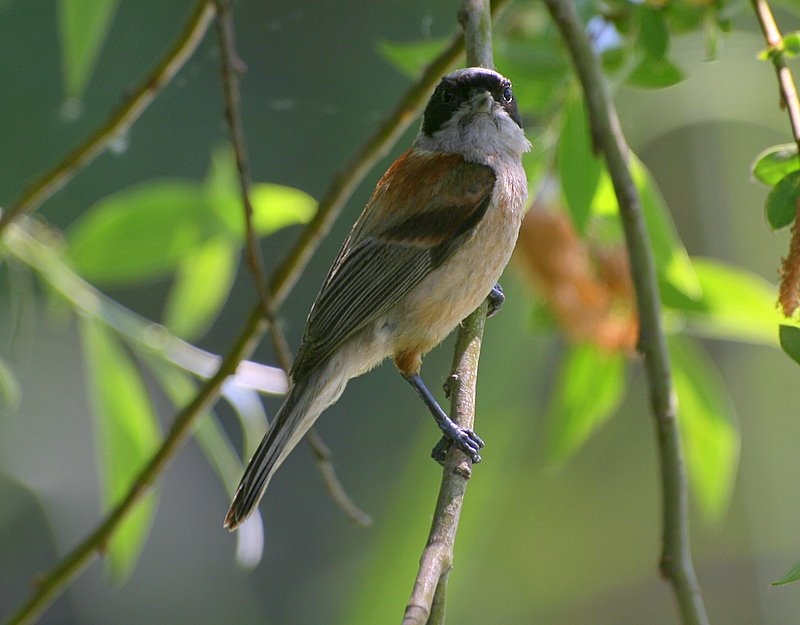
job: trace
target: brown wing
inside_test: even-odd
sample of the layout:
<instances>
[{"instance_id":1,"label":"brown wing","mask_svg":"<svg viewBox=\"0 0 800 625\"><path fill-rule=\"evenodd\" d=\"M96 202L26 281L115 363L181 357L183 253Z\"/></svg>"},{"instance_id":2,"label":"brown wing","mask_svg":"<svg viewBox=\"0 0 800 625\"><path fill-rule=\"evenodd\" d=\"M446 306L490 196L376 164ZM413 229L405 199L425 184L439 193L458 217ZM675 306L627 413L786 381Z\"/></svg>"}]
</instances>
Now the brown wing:
<instances>
[{"instance_id":1,"label":"brown wing","mask_svg":"<svg viewBox=\"0 0 800 625\"><path fill-rule=\"evenodd\" d=\"M409 151L399 158L379 182L373 195L339 254L324 283L308 318L305 334L292 371L296 382L330 357L340 344L389 309L451 255L463 238L469 236L483 217L491 200L495 179L494 171L486 166L466 162L458 155L420 154Z\"/></svg>"}]
</instances>

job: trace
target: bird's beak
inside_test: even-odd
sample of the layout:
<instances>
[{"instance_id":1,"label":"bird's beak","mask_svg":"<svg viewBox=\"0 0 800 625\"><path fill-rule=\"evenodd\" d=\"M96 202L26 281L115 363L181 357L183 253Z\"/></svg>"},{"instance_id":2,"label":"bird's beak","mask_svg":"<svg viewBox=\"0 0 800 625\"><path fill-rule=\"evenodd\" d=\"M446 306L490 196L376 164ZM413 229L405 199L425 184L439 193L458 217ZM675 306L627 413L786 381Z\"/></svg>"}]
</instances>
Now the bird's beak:
<instances>
[{"instance_id":1,"label":"bird's beak","mask_svg":"<svg viewBox=\"0 0 800 625\"><path fill-rule=\"evenodd\" d=\"M480 113L491 113L494 105L494 100L491 94L487 91L483 91L471 97L470 104L473 112Z\"/></svg>"}]
</instances>

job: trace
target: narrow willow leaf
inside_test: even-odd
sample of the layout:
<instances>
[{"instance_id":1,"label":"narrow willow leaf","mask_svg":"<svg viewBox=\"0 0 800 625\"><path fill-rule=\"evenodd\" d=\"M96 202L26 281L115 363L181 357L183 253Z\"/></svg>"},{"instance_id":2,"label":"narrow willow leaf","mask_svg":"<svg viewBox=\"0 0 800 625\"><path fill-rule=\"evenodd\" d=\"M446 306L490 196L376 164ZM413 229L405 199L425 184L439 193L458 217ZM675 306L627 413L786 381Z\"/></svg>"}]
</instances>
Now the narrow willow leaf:
<instances>
[{"instance_id":1,"label":"narrow willow leaf","mask_svg":"<svg viewBox=\"0 0 800 625\"><path fill-rule=\"evenodd\" d=\"M678 314L689 332L712 338L751 342L775 346L777 339L776 329L782 317L776 308L776 287L757 275L738 267L714 259L694 257L692 262L702 290L702 298L691 299L674 290L664 289L664 304L672 312Z\"/></svg>"},{"instance_id":2,"label":"narrow willow leaf","mask_svg":"<svg viewBox=\"0 0 800 625\"><path fill-rule=\"evenodd\" d=\"M788 57L794 57L800 54L800 32L795 31L784 35L783 34L782 40L783 48Z\"/></svg>"},{"instance_id":3,"label":"narrow willow leaf","mask_svg":"<svg viewBox=\"0 0 800 625\"><path fill-rule=\"evenodd\" d=\"M96 424L99 467L103 505L107 510L116 505L131 486L134 478L157 447L159 439L158 424L146 390L135 365L118 341L104 326L90 320L84 320L81 329L87 368L89 391ZM155 512L156 494L151 492L144 495L111 538L107 551L110 569L116 580L122 580L132 572L144 544Z\"/></svg>"},{"instance_id":4,"label":"narrow willow leaf","mask_svg":"<svg viewBox=\"0 0 800 625\"><path fill-rule=\"evenodd\" d=\"M800 560L794 566L785 573L782 577L777 580L772 582L771 585L783 585L791 583L800 580Z\"/></svg>"},{"instance_id":5,"label":"narrow willow leaf","mask_svg":"<svg viewBox=\"0 0 800 625\"><path fill-rule=\"evenodd\" d=\"M662 287L665 282L687 297L698 300L702 294L701 286L687 251L679 237L667 205L646 167L633 154L630 159L631 172L640 195L643 217L646 223ZM618 216L618 202L608 173L604 169L597 187L597 191L592 201L592 214L601 217Z\"/></svg>"},{"instance_id":6,"label":"narrow willow leaf","mask_svg":"<svg viewBox=\"0 0 800 625\"><path fill-rule=\"evenodd\" d=\"M798 364L800 364L800 328L783 324L785 325L780 325L779 334L780 345L783 351Z\"/></svg>"},{"instance_id":7,"label":"narrow willow leaf","mask_svg":"<svg viewBox=\"0 0 800 625\"><path fill-rule=\"evenodd\" d=\"M198 415L194 431L194 437L222 484L228 497L232 496L244 467L213 410ZM149 357L148 361L164 391L178 409L186 405L195 397L197 385L190 376L159 359ZM238 564L246 568L254 568L260 561L263 554L263 523L260 515L258 510L237 533L236 559ZM257 395L254 391L241 389L258 400ZM263 423L259 435L263 435Z\"/></svg>"},{"instance_id":8,"label":"narrow willow leaf","mask_svg":"<svg viewBox=\"0 0 800 625\"><path fill-rule=\"evenodd\" d=\"M21 395L19 384L16 377L10 368L4 360L0 357L0 412L4 411L13 412L18 407Z\"/></svg>"},{"instance_id":9,"label":"narrow willow leaf","mask_svg":"<svg viewBox=\"0 0 800 625\"><path fill-rule=\"evenodd\" d=\"M218 233L221 227L220 220L210 208L204 190L196 182L172 180L151 182L127 189L104 199L91 208L68 232L68 257L75 269L85 278L91 281L106 283L127 283L160 277L173 270L186 252L194 248L205 239Z\"/></svg>"},{"instance_id":10,"label":"narrow willow leaf","mask_svg":"<svg viewBox=\"0 0 800 625\"><path fill-rule=\"evenodd\" d=\"M751 168L752 175L765 185L772 187L787 175L800 169L800 161L797 144L791 143L772 146L758 154Z\"/></svg>"},{"instance_id":11,"label":"narrow willow leaf","mask_svg":"<svg viewBox=\"0 0 800 625\"><path fill-rule=\"evenodd\" d=\"M781 179L768 194L765 205L767 221L773 230L779 230L792 224L796 218L800 201L800 171L793 171Z\"/></svg>"},{"instance_id":12,"label":"narrow willow leaf","mask_svg":"<svg viewBox=\"0 0 800 625\"><path fill-rule=\"evenodd\" d=\"M118 7L120 0L59 0L58 26L60 35L63 76L66 94L69 98L81 98L90 78Z\"/></svg>"},{"instance_id":13,"label":"narrow willow leaf","mask_svg":"<svg viewBox=\"0 0 800 625\"><path fill-rule=\"evenodd\" d=\"M630 164L635 183L640 192L643 214L648 230L659 273L663 280L670 283L690 298L700 298L702 291L687 251L679 237L669 209L649 171L634 155L630 160Z\"/></svg>"},{"instance_id":14,"label":"narrow willow leaf","mask_svg":"<svg viewBox=\"0 0 800 625\"><path fill-rule=\"evenodd\" d=\"M568 109L558 146L558 169L562 190L574 224L579 233L584 231L591 212L591 204L597 188L602 168L601 162L593 153L591 139L585 110L581 99L575 98Z\"/></svg>"},{"instance_id":15,"label":"narrow willow leaf","mask_svg":"<svg viewBox=\"0 0 800 625\"><path fill-rule=\"evenodd\" d=\"M447 42L444 37L411 42L393 42L385 40L378 42L377 52L387 61L402 73L410 77L416 77L443 49Z\"/></svg>"},{"instance_id":16,"label":"narrow willow leaf","mask_svg":"<svg viewBox=\"0 0 800 625\"><path fill-rule=\"evenodd\" d=\"M607 352L593 345L586 343L570 347L561 368L557 384L549 410L550 429L548 456L551 462L559 463L564 461L580 447L615 411L623 396L625 372L625 358L622 354Z\"/></svg>"},{"instance_id":17,"label":"narrow willow leaf","mask_svg":"<svg viewBox=\"0 0 800 625\"><path fill-rule=\"evenodd\" d=\"M240 247L238 243L223 235L209 240L183 256L178 266L175 279L165 304L164 323L175 334L187 340L192 340L200 337L217 316L225 302L230 291L236 272Z\"/></svg>"},{"instance_id":18,"label":"narrow willow leaf","mask_svg":"<svg viewBox=\"0 0 800 625\"><path fill-rule=\"evenodd\" d=\"M673 336L668 341L673 364L673 377L678 400L678 413L690 484L702 511L709 520L719 520L727 508L730 499L738 464L740 442L734 407L721 375L713 361L697 343L689 339Z\"/></svg>"},{"instance_id":19,"label":"narrow willow leaf","mask_svg":"<svg viewBox=\"0 0 800 625\"><path fill-rule=\"evenodd\" d=\"M648 56L654 59L661 59L666 55L669 45L669 32L664 17L662 9L643 4L639 6L637 12L640 22L639 43L646 52Z\"/></svg>"}]
</instances>

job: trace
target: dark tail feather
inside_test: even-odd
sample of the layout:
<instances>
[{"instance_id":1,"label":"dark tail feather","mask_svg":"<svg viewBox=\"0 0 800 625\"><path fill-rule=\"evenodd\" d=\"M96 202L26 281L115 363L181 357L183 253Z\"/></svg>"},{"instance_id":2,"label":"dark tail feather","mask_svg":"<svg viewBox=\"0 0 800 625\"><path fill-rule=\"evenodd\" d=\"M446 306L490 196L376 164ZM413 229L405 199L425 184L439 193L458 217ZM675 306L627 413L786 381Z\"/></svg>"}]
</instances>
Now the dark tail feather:
<instances>
[{"instance_id":1,"label":"dark tail feather","mask_svg":"<svg viewBox=\"0 0 800 625\"><path fill-rule=\"evenodd\" d=\"M308 386L305 382L292 387L268 430L246 468L224 520L224 527L232 531L244 522L258 505L273 474L285 457L297 443L310 425L303 427L306 417L312 416L308 414L309 400L306 391ZM313 415L312 421L319 415Z\"/></svg>"}]
</instances>

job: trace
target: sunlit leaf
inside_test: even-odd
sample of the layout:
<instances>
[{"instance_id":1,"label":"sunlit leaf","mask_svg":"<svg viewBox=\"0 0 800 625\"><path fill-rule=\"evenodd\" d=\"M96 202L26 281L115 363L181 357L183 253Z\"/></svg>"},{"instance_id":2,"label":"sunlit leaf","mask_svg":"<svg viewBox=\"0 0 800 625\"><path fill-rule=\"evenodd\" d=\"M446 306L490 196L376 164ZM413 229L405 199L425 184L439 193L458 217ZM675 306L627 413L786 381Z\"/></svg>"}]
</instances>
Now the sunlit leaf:
<instances>
[{"instance_id":1,"label":"sunlit leaf","mask_svg":"<svg viewBox=\"0 0 800 625\"><path fill-rule=\"evenodd\" d=\"M602 168L601 162L593 152L591 139L585 110L580 99L575 98L569 107L558 146L558 169L562 190L574 224L578 232L583 232L591 212L591 203L596 190Z\"/></svg>"},{"instance_id":2,"label":"sunlit leaf","mask_svg":"<svg viewBox=\"0 0 800 625\"><path fill-rule=\"evenodd\" d=\"M104 326L87 319L83 323L81 329L86 362L89 391L96 425L99 469L103 504L106 510L116 505L131 486L134 478L158 445L159 435L157 421L146 390L136 367L118 341ZM155 511L156 497L155 491L143 496L112 537L107 547L107 558L112 574L120 581L132 572L143 546Z\"/></svg>"},{"instance_id":3,"label":"sunlit leaf","mask_svg":"<svg viewBox=\"0 0 800 625\"><path fill-rule=\"evenodd\" d=\"M771 187L775 185L787 175L800 169L800 158L798 158L798 148L796 143L789 143L772 146L761 152L756 158L751 169L753 176L762 183Z\"/></svg>"},{"instance_id":4,"label":"sunlit leaf","mask_svg":"<svg viewBox=\"0 0 800 625\"><path fill-rule=\"evenodd\" d=\"M770 584L774 585L783 585L791 583L800 580L800 560L795 565L786 572L782 577L775 581Z\"/></svg>"},{"instance_id":5,"label":"sunlit leaf","mask_svg":"<svg viewBox=\"0 0 800 625\"><path fill-rule=\"evenodd\" d=\"M85 278L91 281L110 283L126 283L163 276L174 269L185 253L220 230L220 220L210 208L203 190L198 184L188 181L156 181L122 191L97 202L68 232L68 256L74 268Z\"/></svg>"},{"instance_id":6,"label":"sunlit leaf","mask_svg":"<svg viewBox=\"0 0 800 625\"><path fill-rule=\"evenodd\" d=\"M562 364L557 384L549 410L550 433L548 455L551 462L562 462L572 454L613 414L623 397L625 366L625 358L623 354L607 352L593 345L586 343L570 347Z\"/></svg>"},{"instance_id":7,"label":"sunlit leaf","mask_svg":"<svg viewBox=\"0 0 800 625\"><path fill-rule=\"evenodd\" d=\"M653 89L669 87L678 83L684 79L684 74L678 67L666 58L654 58L649 56L645 56L628 76L626 81L630 86Z\"/></svg>"},{"instance_id":8,"label":"sunlit leaf","mask_svg":"<svg viewBox=\"0 0 800 625\"><path fill-rule=\"evenodd\" d=\"M783 351L789 356L798 364L800 364L800 328L784 324L779 327L779 335L780 345Z\"/></svg>"},{"instance_id":9,"label":"sunlit leaf","mask_svg":"<svg viewBox=\"0 0 800 625\"><path fill-rule=\"evenodd\" d=\"M295 188L267 183L253 184L250 195L253 211L253 223L256 233L260 236L269 235L285 227L308 222L315 213L317 206L317 201L305 192Z\"/></svg>"},{"instance_id":10,"label":"sunlit leaf","mask_svg":"<svg viewBox=\"0 0 800 625\"><path fill-rule=\"evenodd\" d=\"M711 359L697 343L681 337L673 336L668 339L673 366L673 377L678 399L678 412L690 484L700 506L707 518L718 521L728 506L737 469L740 442L734 407L720 373Z\"/></svg>"},{"instance_id":11,"label":"sunlit leaf","mask_svg":"<svg viewBox=\"0 0 800 625\"><path fill-rule=\"evenodd\" d=\"M792 57L797 56L800 52L800 32L795 31L783 35L782 40L783 48L788 57Z\"/></svg>"},{"instance_id":12,"label":"sunlit leaf","mask_svg":"<svg viewBox=\"0 0 800 625\"><path fill-rule=\"evenodd\" d=\"M800 206L800 171L793 171L780 180L774 187L767 196L765 206L767 221L774 230L778 230L793 224Z\"/></svg>"},{"instance_id":13,"label":"sunlit leaf","mask_svg":"<svg viewBox=\"0 0 800 625\"><path fill-rule=\"evenodd\" d=\"M775 346L777 338L777 327L781 318L776 306L776 287L757 275L735 266L713 259L694 257L692 262L701 287L702 296L696 300L672 289L665 289L663 293L665 306L680 315L683 323L689 331L706 337L759 343Z\"/></svg>"},{"instance_id":14,"label":"sunlit leaf","mask_svg":"<svg viewBox=\"0 0 800 625\"><path fill-rule=\"evenodd\" d=\"M443 49L447 42L446 38L434 38L419 41L407 42L394 42L383 40L378 43L377 52L403 74L415 78Z\"/></svg>"},{"instance_id":15,"label":"sunlit leaf","mask_svg":"<svg viewBox=\"0 0 800 625\"><path fill-rule=\"evenodd\" d=\"M120 0L59 0L58 24L60 35L64 85L67 97L80 98L84 92L108 33Z\"/></svg>"},{"instance_id":16,"label":"sunlit leaf","mask_svg":"<svg viewBox=\"0 0 800 625\"><path fill-rule=\"evenodd\" d=\"M236 274L240 245L224 235L211 239L184 255L179 263L173 284L165 305L164 323L173 333L185 339L194 339L200 336L214 320L225 302Z\"/></svg>"}]
</instances>

